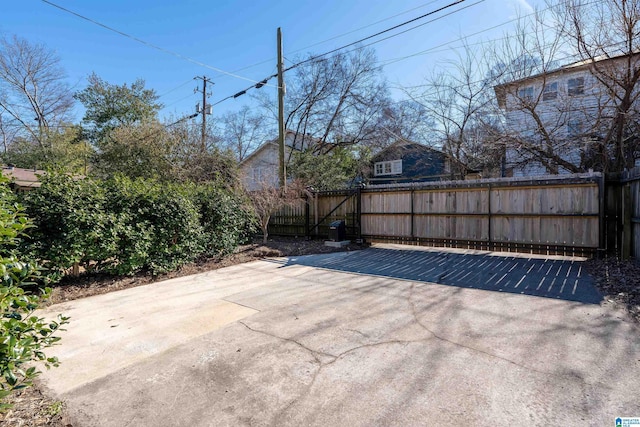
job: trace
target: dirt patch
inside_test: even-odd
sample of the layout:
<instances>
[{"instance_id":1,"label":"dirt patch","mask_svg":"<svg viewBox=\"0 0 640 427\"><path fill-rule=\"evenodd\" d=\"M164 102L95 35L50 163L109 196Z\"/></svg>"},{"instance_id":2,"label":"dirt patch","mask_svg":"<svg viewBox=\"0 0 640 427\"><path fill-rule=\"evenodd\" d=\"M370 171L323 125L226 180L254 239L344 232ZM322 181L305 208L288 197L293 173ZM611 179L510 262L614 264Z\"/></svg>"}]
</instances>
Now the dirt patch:
<instances>
[{"instance_id":1,"label":"dirt patch","mask_svg":"<svg viewBox=\"0 0 640 427\"><path fill-rule=\"evenodd\" d=\"M600 259L594 259L588 260L585 264L587 270L594 278L597 286L605 296L605 301L620 307L626 309L635 321L640 322L640 260L631 259L622 261L614 257L607 257Z\"/></svg>"},{"instance_id":2,"label":"dirt patch","mask_svg":"<svg viewBox=\"0 0 640 427\"><path fill-rule=\"evenodd\" d=\"M176 271L158 275L154 275L142 273L132 276L124 277L117 277L103 274L85 275L76 278L67 277L53 289L52 295L45 305L50 305L59 303L143 285L155 282L199 273L270 257L293 256L356 250L364 248L360 245L350 244L341 248L327 247L322 240L305 240L279 237L269 240L265 245L261 241L241 246L232 254L221 258L214 258L202 259L184 266Z\"/></svg>"},{"instance_id":3,"label":"dirt patch","mask_svg":"<svg viewBox=\"0 0 640 427\"><path fill-rule=\"evenodd\" d=\"M6 399L6 403L12 404L14 406L4 414L0 414L0 425L6 426L19 427L45 426L52 427L71 427L65 416L63 402L54 400L43 394L37 384L33 386L19 391L11 395Z\"/></svg>"}]
</instances>

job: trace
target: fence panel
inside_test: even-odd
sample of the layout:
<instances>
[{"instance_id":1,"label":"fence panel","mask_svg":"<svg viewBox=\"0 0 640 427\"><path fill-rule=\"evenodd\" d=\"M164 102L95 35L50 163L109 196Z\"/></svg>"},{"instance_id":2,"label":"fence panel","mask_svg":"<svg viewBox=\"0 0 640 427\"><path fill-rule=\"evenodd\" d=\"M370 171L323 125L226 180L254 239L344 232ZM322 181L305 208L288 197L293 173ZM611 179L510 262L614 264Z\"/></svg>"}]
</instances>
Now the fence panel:
<instances>
[{"instance_id":1,"label":"fence panel","mask_svg":"<svg viewBox=\"0 0 640 427\"><path fill-rule=\"evenodd\" d=\"M318 193L309 203L308 230L313 234L326 237L330 221L345 219L351 236L360 235L370 241L396 241L409 243L534 252L573 254L593 253L604 246L601 230L603 226L603 176L597 174L589 174L532 178L515 178L429 183L397 184L368 187L359 191L349 191ZM302 224L304 217L304 204L301 208L280 212L273 217L272 234L289 224L296 234L306 227ZM640 200L640 181L634 193ZM317 230L312 226L319 223Z\"/></svg>"},{"instance_id":2,"label":"fence panel","mask_svg":"<svg viewBox=\"0 0 640 427\"><path fill-rule=\"evenodd\" d=\"M306 202L302 200L292 206L286 206L274 213L272 215L269 222L269 234L285 236L306 236L306 217L305 208Z\"/></svg>"},{"instance_id":3,"label":"fence panel","mask_svg":"<svg viewBox=\"0 0 640 427\"><path fill-rule=\"evenodd\" d=\"M621 235L619 242L619 251L623 257L630 255L635 258L640 258L640 166L622 174L619 184L621 187L616 195L620 200L618 201L619 219L617 226Z\"/></svg>"}]
</instances>

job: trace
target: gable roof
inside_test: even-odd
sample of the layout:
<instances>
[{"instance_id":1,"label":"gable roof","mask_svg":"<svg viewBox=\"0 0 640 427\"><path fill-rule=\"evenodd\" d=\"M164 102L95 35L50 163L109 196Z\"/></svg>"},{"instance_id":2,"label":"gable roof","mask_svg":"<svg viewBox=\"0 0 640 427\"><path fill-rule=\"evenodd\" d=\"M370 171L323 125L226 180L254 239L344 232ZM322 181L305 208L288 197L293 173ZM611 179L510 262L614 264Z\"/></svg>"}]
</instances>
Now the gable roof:
<instances>
[{"instance_id":1,"label":"gable roof","mask_svg":"<svg viewBox=\"0 0 640 427\"><path fill-rule=\"evenodd\" d=\"M274 138L263 143L241 161L238 165L242 165L265 150L269 145L279 147L278 138ZM291 150L295 148L287 144L287 136L292 135L296 135L297 133L291 130L285 130L285 147L289 147ZM302 140L309 138L311 139L311 143L314 143L318 141L317 139L312 137L309 135L305 135ZM300 151L299 147L295 149Z\"/></svg>"},{"instance_id":2,"label":"gable roof","mask_svg":"<svg viewBox=\"0 0 640 427\"><path fill-rule=\"evenodd\" d=\"M394 142L377 153L372 157L372 162L374 162L378 159L393 151L398 151L402 150L406 152L411 151L420 151L436 153L443 156L447 156L445 153L432 147L412 141L401 139Z\"/></svg>"}]
</instances>

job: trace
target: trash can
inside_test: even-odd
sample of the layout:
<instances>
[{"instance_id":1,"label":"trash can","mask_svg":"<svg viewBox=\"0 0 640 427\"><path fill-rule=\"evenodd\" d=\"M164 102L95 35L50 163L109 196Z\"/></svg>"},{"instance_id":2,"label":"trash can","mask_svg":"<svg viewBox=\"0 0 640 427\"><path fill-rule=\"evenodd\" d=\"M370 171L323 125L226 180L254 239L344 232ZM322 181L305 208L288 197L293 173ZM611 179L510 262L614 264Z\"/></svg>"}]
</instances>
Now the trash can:
<instances>
[{"instance_id":1,"label":"trash can","mask_svg":"<svg viewBox=\"0 0 640 427\"><path fill-rule=\"evenodd\" d=\"M330 223L329 230L329 240L336 242L342 241L346 240L346 226L344 220L337 220L339 221L334 221Z\"/></svg>"}]
</instances>

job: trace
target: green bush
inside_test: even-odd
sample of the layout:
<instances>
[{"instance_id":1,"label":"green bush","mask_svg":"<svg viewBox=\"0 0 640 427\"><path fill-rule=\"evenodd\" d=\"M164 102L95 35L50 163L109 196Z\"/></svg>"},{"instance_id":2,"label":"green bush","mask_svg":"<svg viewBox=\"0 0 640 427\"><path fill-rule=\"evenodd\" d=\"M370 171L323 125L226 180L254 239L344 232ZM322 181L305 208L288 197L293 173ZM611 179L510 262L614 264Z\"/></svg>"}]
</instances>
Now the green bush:
<instances>
[{"instance_id":1,"label":"green bush","mask_svg":"<svg viewBox=\"0 0 640 427\"><path fill-rule=\"evenodd\" d=\"M6 179L0 177L0 363L0 411L6 410L10 406L2 402L11 392L31 385L33 378L39 374L35 366L25 366L39 360L47 367L59 365L56 358L46 356L43 350L61 339L54 335L69 319L60 315L56 321L48 321L33 314L42 298L49 298L50 289L45 289L41 297L27 292L23 286L34 285L30 281L38 275L38 267L33 263L21 260L17 255L15 248L25 230L30 227L31 223L24 214L21 207L15 203L15 199L6 185Z\"/></svg>"},{"instance_id":2,"label":"green bush","mask_svg":"<svg viewBox=\"0 0 640 427\"><path fill-rule=\"evenodd\" d=\"M254 214L250 208L250 204L244 195L240 195L218 185L212 184L200 185L195 189L194 198L199 211L200 219L204 232L204 256L217 256L231 253L238 245L248 242L256 230L257 225Z\"/></svg>"},{"instance_id":3,"label":"green bush","mask_svg":"<svg viewBox=\"0 0 640 427\"><path fill-rule=\"evenodd\" d=\"M39 259L47 270L46 278L51 281L59 280L76 262L89 271L102 271L113 274L126 275L145 270L155 274L173 270L201 256L216 256L230 252L250 237L254 230L253 216L244 197L218 184L179 184L163 183L153 180L118 177L105 181L88 179L77 180L65 175L51 175L44 180L40 188L27 194L24 199L28 214L34 218L35 227L30 240L24 246L24 251L35 259Z\"/></svg>"},{"instance_id":4,"label":"green bush","mask_svg":"<svg viewBox=\"0 0 640 427\"><path fill-rule=\"evenodd\" d=\"M116 240L117 249L114 256L117 261L111 271L118 274L130 274L143 269L148 270L155 274L173 270L182 265L197 258L203 251L203 232L198 211L190 196L190 192L183 186L172 184L161 184L155 181L139 179L135 180L119 177L105 183L107 203L105 209L109 209L119 219Z\"/></svg>"},{"instance_id":5,"label":"green bush","mask_svg":"<svg viewBox=\"0 0 640 427\"><path fill-rule=\"evenodd\" d=\"M88 269L97 267L89 265L90 261L103 261L111 258L115 250L115 236L118 226L118 218L105 208L107 202L104 190L98 183L88 179L75 179L63 174L49 174L44 177L40 190L27 192L23 199L29 217L33 220L35 227L30 234L31 239L24 243L25 253L32 258L40 260L47 273L47 278L52 281L58 281L76 262ZM103 264L97 263L98 268Z\"/></svg>"}]
</instances>

